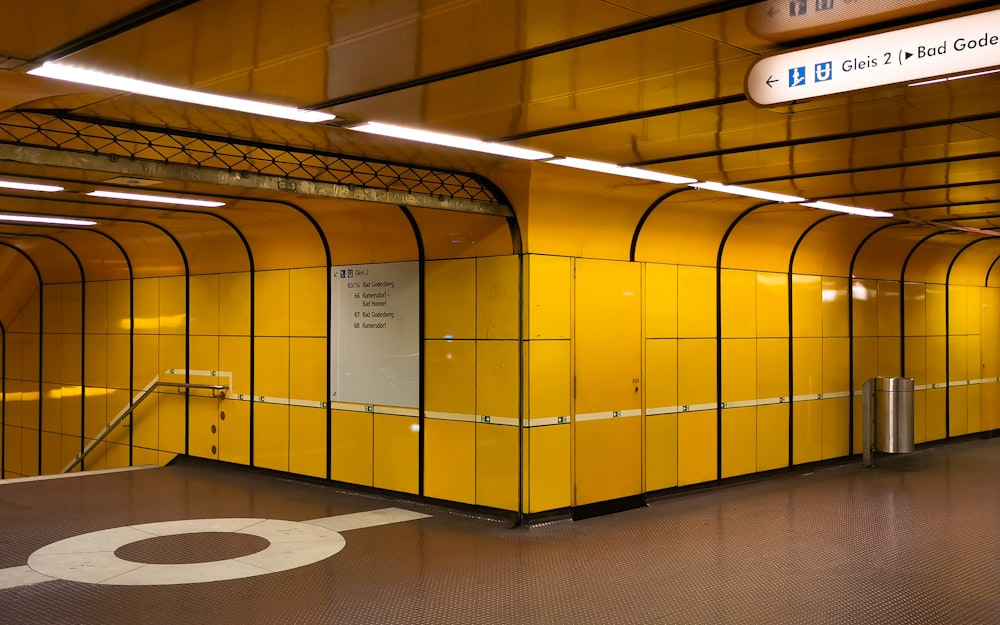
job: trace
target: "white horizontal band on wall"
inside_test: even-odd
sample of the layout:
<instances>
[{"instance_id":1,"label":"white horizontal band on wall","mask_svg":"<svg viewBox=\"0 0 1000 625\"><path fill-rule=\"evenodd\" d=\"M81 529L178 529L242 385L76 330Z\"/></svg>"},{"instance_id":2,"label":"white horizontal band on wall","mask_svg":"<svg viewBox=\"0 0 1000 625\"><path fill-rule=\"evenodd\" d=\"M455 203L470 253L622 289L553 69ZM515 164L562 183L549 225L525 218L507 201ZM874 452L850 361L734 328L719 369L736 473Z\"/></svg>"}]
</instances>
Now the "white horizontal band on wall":
<instances>
[{"instance_id":1,"label":"white horizontal band on wall","mask_svg":"<svg viewBox=\"0 0 1000 625\"><path fill-rule=\"evenodd\" d=\"M542 418L530 419L526 421L525 425L530 428L535 427L540 427L558 425L568 425L572 421L568 415L562 415L560 416L546 417Z\"/></svg>"},{"instance_id":2,"label":"white horizontal band on wall","mask_svg":"<svg viewBox=\"0 0 1000 625\"><path fill-rule=\"evenodd\" d=\"M757 400L757 405L760 406L773 405L780 404L784 404L789 402L789 397L778 397L776 398L769 398Z\"/></svg>"},{"instance_id":3,"label":"white horizontal band on wall","mask_svg":"<svg viewBox=\"0 0 1000 625\"><path fill-rule=\"evenodd\" d=\"M210 377L225 377L231 379L233 375L232 372L222 371L200 370L190 370L190 372L184 369L176 369L172 368L166 370L164 374L171 375L184 375L189 373L191 376Z\"/></svg>"},{"instance_id":4,"label":"white horizontal band on wall","mask_svg":"<svg viewBox=\"0 0 1000 625\"><path fill-rule=\"evenodd\" d=\"M487 415L477 415L477 422L485 424L511 426L518 427L518 419L510 417L502 417Z\"/></svg>"},{"instance_id":5,"label":"white horizontal band on wall","mask_svg":"<svg viewBox=\"0 0 1000 625\"><path fill-rule=\"evenodd\" d=\"M473 414L430 411L425 411L425 417L428 419L465 422L477 422L477 415Z\"/></svg>"},{"instance_id":6,"label":"white horizontal band on wall","mask_svg":"<svg viewBox=\"0 0 1000 625\"><path fill-rule=\"evenodd\" d=\"M575 421L581 422L640 416L654 416L693 412L715 411L718 407L716 403L656 407L615 411L606 411L576 415ZM797 395L792 397L777 397L723 402L721 407L725 410L761 406L786 404L791 401L796 403L861 396L861 390ZM430 419L510 426L518 426L518 418L473 414L426 411L425 416ZM340 411L377 413L396 416L419 417L419 409L344 402L329 402L329 408ZM914 391L938 390L946 388L986 384L1000 382L1000 377L985 378L934 383L914 386ZM327 408L327 403L322 401L258 396L254 396L253 402L315 408ZM569 414L524 420L525 428L569 425L573 420ZM167 369L165 375L186 375L205 377L228 378L232 388L232 372L203 370ZM251 401L249 394L230 393L228 399L239 401Z\"/></svg>"},{"instance_id":7,"label":"white horizontal band on wall","mask_svg":"<svg viewBox=\"0 0 1000 625\"><path fill-rule=\"evenodd\" d=\"M681 410L681 406L671 406L667 407L662 407L648 408L646 411L646 416L654 416L670 414L675 414Z\"/></svg>"},{"instance_id":8,"label":"white horizontal band on wall","mask_svg":"<svg viewBox=\"0 0 1000 625\"><path fill-rule=\"evenodd\" d=\"M383 406L376 405L374 411L378 413L396 416L419 417L419 409L415 408Z\"/></svg>"},{"instance_id":9,"label":"white horizontal band on wall","mask_svg":"<svg viewBox=\"0 0 1000 625\"><path fill-rule=\"evenodd\" d=\"M703 404L693 404L685 406L681 406L680 412L697 412L715 410L719 407L717 403L705 403Z\"/></svg>"},{"instance_id":10,"label":"white horizontal band on wall","mask_svg":"<svg viewBox=\"0 0 1000 625\"><path fill-rule=\"evenodd\" d=\"M576 415L576 421L580 422L619 418L642 416L642 409L629 409L627 410L609 411L580 414Z\"/></svg>"},{"instance_id":11,"label":"white horizontal band on wall","mask_svg":"<svg viewBox=\"0 0 1000 625\"><path fill-rule=\"evenodd\" d=\"M287 401L288 405L301 407L322 408L326 407L325 403L320 401L306 400L288 399Z\"/></svg>"},{"instance_id":12,"label":"white horizontal band on wall","mask_svg":"<svg viewBox=\"0 0 1000 625\"><path fill-rule=\"evenodd\" d=\"M824 399L834 399L847 398L851 397L851 393L848 391L842 391L836 392L826 393L822 394Z\"/></svg>"},{"instance_id":13,"label":"white horizontal band on wall","mask_svg":"<svg viewBox=\"0 0 1000 625\"><path fill-rule=\"evenodd\" d=\"M453 413L430 411L425 411L426 419L450 421L480 423L493 425L518 426L518 419L514 417L502 417L490 415L482 415L459 413Z\"/></svg>"}]
</instances>

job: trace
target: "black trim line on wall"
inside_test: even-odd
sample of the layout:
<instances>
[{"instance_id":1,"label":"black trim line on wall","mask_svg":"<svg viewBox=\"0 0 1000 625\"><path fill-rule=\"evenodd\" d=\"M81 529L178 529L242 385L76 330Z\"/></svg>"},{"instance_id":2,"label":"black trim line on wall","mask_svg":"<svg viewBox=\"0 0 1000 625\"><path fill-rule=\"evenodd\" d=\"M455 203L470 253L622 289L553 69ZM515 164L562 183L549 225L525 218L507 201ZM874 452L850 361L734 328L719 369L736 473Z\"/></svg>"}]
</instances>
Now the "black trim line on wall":
<instances>
[{"instance_id":1,"label":"black trim line on wall","mask_svg":"<svg viewBox=\"0 0 1000 625\"><path fill-rule=\"evenodd\" d=\"M185 370L189 372L190 344L190 269L187 257L183 247L175 236L165 228L151 221L114 217L96 217L76 214L75 217L85 217L100 222L110 222L131 223L145 225L160 231L173 242L184 265L186 299L185 306L186 329L185 342ZM127 204L106 202L99 202L76 199L50 198L38 198L38 201L60 204L88 205L101 207L134 208L142 208ZM189 434L189 404L190 390L185 388L185 454L187 454ZM34 214L51 217L66 217L65 214L40 213L36 211ZM0 198L7 198L20 199L18 195L0 193ZM113 238L99 230L89 231L103 234L122 249ZM211 214L181 209L177 212L190 212L207 215ZM185 380L189 382L190 373L186 373ZM87 387L82 384L83 396ZM85 438L85 430L81 430L81 436ZM131 404L132 388L129 392ZM85 352L85 339L82 348ZM164 210L145 208L149 210ZM130 363L130 369L134 366Z\"/></svg>"},{"instance_id":2,"label":"black trim line on wall","mask_svg":"<svg viewBox=\"0 0 1000 625\"><path fill-rule=\"evenodd\" d=\"M325 259L326 298L327 314L325 333L326 339L326 385L325 412L326 434L325 451L326 457L325 466L326 479L332 479L332 423L331 388L332 356L330 329L332 318L332 279L330 274L332 265L332 250L325 232L313 215L297 204L283 200L252 198L221 194L199 194L208 197L238 201L246 201L285 206L305 217L316 232L323 247ZM238 235L246 248L249 263L250 313L250 360L249 364L250 386L249 429L249 466L255 466L255 419L256 361L256 277L256 265L251 246L242 231L230 221L224 220Z\"/></svg>"},{"instance_id":3,"label":"black trim line on wall","mask_svg":"<svg viewBox=\"0 0 1000 625\"><path fill-rule=\"evenodd\" d=\"M916 251L926 242L938 236L946 234L955 234L955 231L941 230L929 234L924 237L914 245L908 253L903 262L900 275L902 284L905 284L905 274L909 263ZM905 347L905 315L901 315L900 336L901 349L900 353L901 369L905 367L905 360L906 356ZM947 360L948 346L948 298L947 294L948 288L945 283L945 315L946 337L946 360L945 364L946 378L946 382L948 375L948 364ZM950 421L949 400L949 394L948 385L946 384L945 416L946 424L946 439L947 435L948 425ZM906 305L903 299L903 293L901 289L901 309Z\"/></svg>"},{"instance_id":4,"label":"black trim line on wall","mask_svg":"<svg viewBox=\"0 0 1000 625\"><path fill-rule=\"evenodd\" d=\"M332 383L331 377L332 361L331 339L330 335L332 319L332 252L330 244L325 232L314 216L303 208L293 203L284 201L269 201L269 202L289 207L303 216L313 228L318 236L323 248L325 259L325 265L327 322L325 327L326 345L326 395L324 401L325 405L326 441L325 446L326 452L325 471L327 480L332 479L332 407L331 403ZM251 283L254 283L254 263L249 245L240 231L233 226L239 234L247 249L251 265ZM255 323L256 315L253 311L256 306L254 299L255 289L251 293L251 323ZM253 415L251 411L251 466L253 466L253 451L254 447L253 424ZM255 365L255 349L251 354L251 376L253 377ZM235 199L259 201L251 198L232 198ZM254 335L253 343L257 332L251 331Z\"/></svg>"},{"instance_id":5,"label":"black trim line on wall","mask_svg":"<svg viewBox=\"0 0 1000 625\"><path fill-rule=\"evenodd\" d=\"M426 336L425 329L425 263L426 259L423 238L418 222L408 207L400 204L399 208L411 226L418 252L418 341L419 345L418 360L418 495L424 497L425 454L425 388L426 358L424 344Z\"/></svg>"},{"instance_id":6,"label":"black trim line on wall","mask_svg":"<svg viewBox=\"0 0 1000 625\"><path fill-rule=\"evenodd\" d=\"M992 236L988 236L971 241L958 250L949 264L946 274L945 283L945 310L946 308L945 339L946 395L946 436L951 438L950 415L950 388L951 384L950 375L950 345L951 341L950 314L950 277L954 266L961 255L963 253L972 246L982 242L995 241ZM967 379L972 377L971 372L967 372ZM977 378L981 377L981 373L977 373Z\"/></svg>"},{"instance_id":7,"label":"black trim line on wall","mask_svg":"<svg viewBox=\"0 0 1000 625\"><path fill-rule=\"evenodd\" d=\"M216 193L199 193L200 196L236 201L278 205L287 207L300 214L313 226L322 244L326 261L327 303L327 323L325 332L327 344L327 372L326 425L327 429L326 456L326 471L327 479L331 479L332 451L331 447L332 415L330 378L332 353L330 347L330 324L332 320L332 311L330 305L332 294L332 281L330 275L330 269L332 265L332 250L325 232L313 215L302 207L292 202L270 198L258 198ZM255 425L256 369L256 300L255 275L257 271L255 259L251 245L243 232L234 222L223 216L211 212L172 208L170 212L181 212L218 219L231 228L238 237L246 250L249 267L249 300L250 304L249 317L249 397L248 466L255 466ZM147 207L139 207L128 205L132 208L151 210L163 210ZM94 204L124 206L112 203Z\"/></svg>"},{"instance_id":8,"label":"black trim line on wall","mask_svg":"<svg viewBox=\"0 0 1000 625\"><path fill-rule=\"evenodd\" d=\"M680 193L693 190L690 186L681 188L673 189L661 195L649 205L640 218L635 227L630 246L629 261L636 262L636 253L639 237L647 221L655 209L667 200Z\"/></svg>"},{"instance_id":9,"label":"black trim line on wall","mask_svg":"<svg viewBox=\"0 0 1000 625\"><path fill-rule=\"evenodd\" d=\"M38 281L38 355L38 397L37 420L38 435L37 440L37 475L42 475L42 427L43 367L44 357L42 340L44 332L44 307L43 288L44 284L39 267L27 252L12 244L4 241L0 241L0 246L4 246L14 250L25 258L34 270ZM22 470L24 466L22 453ZM2 443L6 446L5 438Z\"/></svg>"},{"instance_id":10,"label":"black trim line on wall","mask_svg":"<svg viewBox=\"0 0 1000 625\"><path fill-rule=\"evenodd\" d=\"M854 398L855 394L854 355L855 332L854 327L854 282L855 278L854 271L857 258L867 242L880 232L889 228L906 225L912 225L907 222L893 222L876 228L870 232L860 241L855 250L850 261L848 271L848 344L849 348L848 361L849 390L850 394L848 430L848 455L854 455L854 427L855 419Z\"/></svg>"},{"instance_id":11,"label":"black trim line on wall","mask_svg":"<svg viewBox=\"0 0 1000 625\"><path fill-rule=\"evenodd\" d=\"M81 423L80 452L83 454L85 438L83 434L85 425L84 413L86 395L83 380L85 361L85 352L83 348L83 335L85 320L85 308L86 304L85 295L85 287L86 279L83 265L80 258L70 246L61 240L53 236L28 233L18 233L9 235L13 238L19 238L24 237L44 239L54 242L64 248L76 262L80 277L81 293ZM39 442L38 455L41 467L43 463L41 461L44 448L41 438L42 424L40 416L39 427ZM45 331L43 318L43 324L40 328L43 344ZM44 297L43 289L40 289L39 297ZM80 471L84 470L83 463L81 459ZM40 405L42 401L41 395L39 399Z\"/></svg>"},{"instance_id":12,"label":"black trim line on wall","mask_svg":"<svg viewBox=\"0 0 1000 625\"><path fill-rule=\"evenodd\" d=\"M900 354L901 376L905 376L905 369L906 355L905 340L906 336L905 331L906 326L905 317L905 276L909 263L917 249L926 241L939 235L947 233L949 231L937 231L930 234L916 243L910 250L906 256L901 266L899 282L901 286L900 293Z\"/></svg>"},{"instance_id":13,"label":"black trim line on wall","mask_svg":"<svg viewBox=\"0 0 1000 625\"><path fill-rule=\"evenodd\" d=\"M68 244L54 236L12 232L7 235L13 237L37 237L50 239L67 248L77 261L81 276L80 348L80 385L81 389L80 398L80 455L84 452L86 445L86 348L86 306L87 282L85 278L85 272L77 254L71 250ZM133 265L130 258L123 246L113 237L103 231L91 229L82 229L77 232L98 235L110 241L120 252L128 268L130 283L130 300L132 296ZM134 359L134 324L130 326L130 353L129 357L130 377L130 385L134 375L132 370ZM64 231L64 227L40 224L31 227L46 229ZM129 452L130 466L132 463L132 432L130 428L129 439ZM85 470L85 458L80 461L80 471ZM133 399L131 386L129 392L129 404L131 407Z\"/></svg>"},{"instance_id":14,"label":"black trim line on wall","mask_svg":"<svg viewBox=\"0 0 1000 625\"><path fill-rule=\"evenodd\" d=\"M846 214L839 213L825 216L819 219L806 228L797 239L790 253L787 276L788 302L788 370L789 406L788 421L788 467L794 466L794 353L794 306L793 291L794 263L798 250L808 234L819 225L834 218L846 217Z\"/></svg>"},{"instance_id":15,"label":"black trim line on wall","mask_svg":"<svg viewBox=\"0 0 1000 625\"><path fill-rule=\"evenodd\" d=\"M292 202L270 198L259 198L216 193L199 193L198 196L235 201L278 205L287 207L300 214L313 226L323 246L326 262L327 320L325 335L327 344L326 373L327 382L326 413L327 440L326 445L326 477L331 480L331 469L332 455L331 440L332 425L331 386L332 354L330 342L330 325L332 321L332 280L330 274L332 263L332 250L325 232L313 215L302 207ZM235 232L246 250L249 267L249 398L249 429L248 466L255 467L255 427L256 367L256 299L255 275L257 271L255 258L250 243L240 228L229 219L215 213L182 209L181 212L213 217L223 222Z\"/></svg>"},{"instance_id":16,"label":"black trim line on wall","mask_svg":"<svg viewBox=\"0 0 1000 625\"><path fill-rule=\"evenodd\" d=\"M717 254L716 269L716 396L716 423L717 427L716 442L717 461L716 466L716 479L721 481L723 469L723 337L722 276L724 251L729 238L736 227L743 219L759 209L777 204L776 202L765 202L746 209L737 216L729 225L720 241Z\"/></svg>"},{"instance_id":17,"label":"black trim line on wall","mask_svg":"<svg viewBox=\"0 0 1000 625\"><path fill-rule=\"evenodd\" d=\"M512 529L525 525L527 521L524 486L525 478L524 437L525 431L524 408L524 366L525 346L524 327L525 301L524 276L525 254L523 248L523 239L519 224L515 216L506 218L511 236L513 252L517 258L518 270L517 282L518 290L517 335L518 381L518 517Z\"/></svg>"},{"instance_id":18,"label":"black trim line on wall","mask_svg":"<svg viewBox=\"0 0 1000 625\"><path fill-rule=\"evenodd\" d=\"M994 268L1000 260L1000 256L997 256L991 264L988 270L987 269L986 276L984 282L984 288L989 286L990 277Z\"/></svg>"},{"instance_id":19,"label":"black trim line on wall","mask_svg":"<svg viewBox=\"0 0 1000 625\"><path fill-rule=\"evenodd\" d=\"M253 431L254 393L253 372L255 352L253 326L255 315L254 299L255 295L255 261L251 247L244 233L227 217L211 212L180 208L170 208L169 213L181 213L196 216L213 218L228 226L236 235L244 246L249 266L250 328L249 346L250 369L249 442L249 464L253 467ZM130 257L124 248L115 238L100 230L84 230L104 236L118 248L128 266L130 281L130 378L129 406L134 400L134 284L134 272ZM187 311L185 315L188 327L186 345L190 340L190 318L189 309L190 271L186 255L178 240L163 227L150 221L116 218L94 217L99 221L115 221L148 225L166 234L175 244L185 265L185 272L188 277L186 285ZM48 202L82 204L91 206L125 208L162 214L164 209L160 208L122 203L85 200L70 200L55 198L41 198ZM235 196L202 193L198 195L234 200L281 204L288 206L305 215L304 209L287 202L263 199L252 199ZM132 465L133 447L133 429L129 431L129 464ZM188 429L189 392L185 395L186 433ZM65 178L47 177L48 181L69 183L76 182ZM20 196L0 193L0 197L15 198ZM189 370L189 358L186 354L185 370ZM188 452L188 433L185 437L186 455ZM321 240L326 244L325 236L321 233ZM115 187L130 188L122 185L109 185ZM331 258L327 245L327 259ZM81 410L81 420L85 416ZM84 447L81 440L81 453ZM319 226L313 221L314 226Z\"/></svg>"},{"instance_id":20,"label":"black trim line on wall","mask_svg":"<svg viewBox=\"0 0 1000 625\"><path fill-rule=\"evenodd\" d=\"M86 232L102 236L111 242L121 253L128 269L130 290L129 369L129 408L134 404L134 381L135 335L134 312L135 303L134 298L134 267L130 257L122 244L115 238L100 230L84 230ZM83 313L81 319L81 348L85 344L86 328L86 281L82 286L83 293L82 300ZM129 466L133 465L134 427L129 427ZM81 349L81 387L83 389L83 377L86 370L85 359L85 350ZM85 405L85 391L81 398L81 433L83 433ZM81 436L81 454L83 453L85 436ZM84 470L84 460L81 460L80 471ZM130 426L134 421L134 417L130 417Z\"/></svg>"}]
</instances>

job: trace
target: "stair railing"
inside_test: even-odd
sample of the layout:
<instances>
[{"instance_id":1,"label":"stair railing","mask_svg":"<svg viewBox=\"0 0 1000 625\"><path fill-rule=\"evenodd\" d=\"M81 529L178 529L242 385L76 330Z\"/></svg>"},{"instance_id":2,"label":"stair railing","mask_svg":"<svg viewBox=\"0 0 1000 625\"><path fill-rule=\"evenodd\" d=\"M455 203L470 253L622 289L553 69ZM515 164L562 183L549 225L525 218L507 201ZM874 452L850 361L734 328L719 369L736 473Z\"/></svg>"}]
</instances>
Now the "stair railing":
<instances>
[{"instance_id":1,"label":"stair railing","mask_svg":"<svg viewBox=\"0 0 1000 625\"><path fill-rule=\"evenodd\" d=\"M158 375L148 384L129 406L128 406L103 428L101 432L68 464L62 469L61 473L68 473L83 462L87 455L109 436L111 432L127 418L159 387L177 388L179 392L190 389L201 389L213 391L213 396L225 399L225 393L229 387L225 385L219 385L167 382L159 381Z\"/></svg>"}]
</instances>

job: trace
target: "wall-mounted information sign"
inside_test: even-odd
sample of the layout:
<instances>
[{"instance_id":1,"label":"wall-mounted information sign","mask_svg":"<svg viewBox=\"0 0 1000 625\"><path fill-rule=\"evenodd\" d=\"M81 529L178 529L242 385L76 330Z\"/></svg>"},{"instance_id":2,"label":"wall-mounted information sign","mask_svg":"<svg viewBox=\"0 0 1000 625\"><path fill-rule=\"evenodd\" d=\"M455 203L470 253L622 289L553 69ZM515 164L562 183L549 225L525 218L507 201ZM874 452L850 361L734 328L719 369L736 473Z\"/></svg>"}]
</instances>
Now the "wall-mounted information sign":
<instances>
[{"instance_id":1,"label":"wall-mounted information sign","mask_svg":"<svg viewBox=\"0 0 1000 625\"><path fill-rule=\"evenodd\" d=\"M331 376L331 401L415 408L419 405L419 270L417 261L403 262L332 267Z\"/></svg>"},{"instance_id":2,"label":"wall-mounted information sign","mask_svg":"<svg viewBox=\"0 0 1000 625\"><path fill-rule=\"evenodd\" d=\"M746 80L746 94L751 101L763 107L880 86L911 83L939 77L973 72L1000 66L1000 9L825 45L780 54L759 60L751 67Z\"/></svg>"}]
</instances>

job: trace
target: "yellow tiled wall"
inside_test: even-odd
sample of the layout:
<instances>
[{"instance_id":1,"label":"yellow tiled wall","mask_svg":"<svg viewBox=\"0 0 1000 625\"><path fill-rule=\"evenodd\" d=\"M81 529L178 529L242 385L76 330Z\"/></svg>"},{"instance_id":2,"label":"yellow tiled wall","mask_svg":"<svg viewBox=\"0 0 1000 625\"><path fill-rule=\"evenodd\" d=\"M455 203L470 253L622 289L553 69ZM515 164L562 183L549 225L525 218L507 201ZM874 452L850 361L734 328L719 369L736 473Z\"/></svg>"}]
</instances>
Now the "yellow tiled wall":
<instances>
[{"instance_id":1,"label":"yellow tiled wall","mask_svg":"<svg viewBox=\"0 0 1000 625\"><path fill-rule=\"evenodd\" d=\"M915 379L915 437L917 443L999 428L999 288L976 285L796 274L749 269L527 254L425 261L424 428L415 411L372 406L327 408L327 268L317 267L206 275L45 285L4 330L5 426L0 432L6 478L58 471L92 437L151 379L229 384L227 399L163 389L87 460L86 469L118 467L133 464L160 463L179 453L300 474L482 506L516 511L522 490L525 513L541 512L845 456L860 449L860 400L853 395L868 376L904 374ZM421 436L424 442L423 484L419 482Z\"/></svg>"},{"instance_id":2,"label":"yellow tiled wall","mask_svg":"<svg viewBox=\"0 0 1000 625\"><path fill-rule=\"evenodd\" d=\"M430 497L516 511L518 504L518 428L520 368L518 339L520 259L509 256L428 261L425 266L425 443L424 494Z\"/></svg>"}]
</instances>

